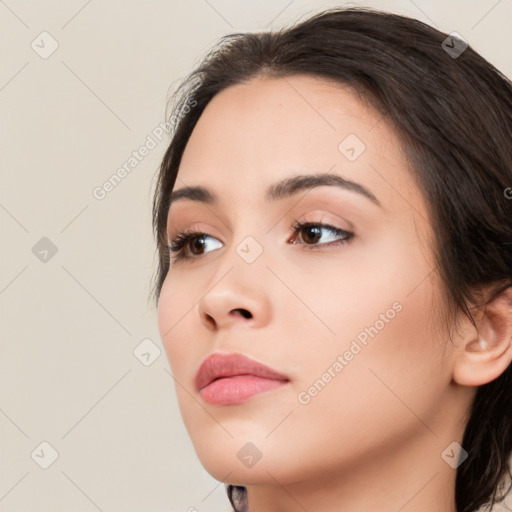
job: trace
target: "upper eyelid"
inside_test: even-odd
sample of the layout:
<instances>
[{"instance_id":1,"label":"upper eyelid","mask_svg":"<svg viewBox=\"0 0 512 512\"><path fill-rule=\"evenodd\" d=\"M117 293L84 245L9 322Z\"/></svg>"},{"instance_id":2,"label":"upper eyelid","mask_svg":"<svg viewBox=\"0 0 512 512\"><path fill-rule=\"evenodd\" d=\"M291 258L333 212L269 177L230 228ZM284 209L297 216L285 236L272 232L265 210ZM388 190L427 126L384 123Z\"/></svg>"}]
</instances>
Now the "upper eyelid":
<instances>
[{"instance_id":1,"label":"upper eyelid","mask_svg":"<svg viewBox=\"0 0 512 512\"><path fill-rule=\"evenodd\" d=\"M287 219L290 214L296 217L295 210L305 208L309 210L309 215L316 211L320 216L325 214L324 208L338 208L340 203L338 199L334 200L330 198L325 199L314 197L303 198L307 195L307 191L294 205L288 212L278 218L272 225L269 231L285 219ZM199 204L195 204L201 211L205 206L208 210L208 214L213 214L216 219L231 233L233 232L224 215L220 216L209 206L202 202ZM346 206L349 211L359 215L366 210L359 206L357 202L353 203L348 199ZM188 210L189 206L180 206L178 208L179 215L189 216L190 211ZM171 210L169 209L167 215L166 228L167 230L171 219L178 214L171 215ZM354 229L354 225L346 217L342 216L341 217L349 225L349 229ZM340 215L331 212L330 214L340 217ZM180 212L180 208L185 208L185 212ZM193 213L197 213L194 207Z\"/></svg>"},{"instance_id":2,"label":"upper eyelid","mask_svg":"<svg viewBox=\"0 0 512 512\"><path fill-rule=\"evenodd\" d=\"M327 225L331 225L332 227L346 231L354 231L355 227L353 223L344 216L323 210L317 208L309 211L305 214L299 215L293 213L294 208L281 217L275 222L274 221L266 234L271 231L279 224L288 222L292 224L298 222L309 224L310 223ZM199 232L203 229L192 228L201 222L192 222L189 227L173 230L178 234L184 231L189 231L191 230ZM224 225L232 235L233 231L221 220L223 227ZM167 236L169 237L169 222L167 222L166 227ZM306 217L315 215L321 218L306 219ZM347 228L339 225L340 223L347 223ZM330 220L333 216L339 218L339 220ZM217 230L217 228L208 228L208 230L214 229ZM209 233L206 234L213 236Z\"/></svg>"}]
</instances>

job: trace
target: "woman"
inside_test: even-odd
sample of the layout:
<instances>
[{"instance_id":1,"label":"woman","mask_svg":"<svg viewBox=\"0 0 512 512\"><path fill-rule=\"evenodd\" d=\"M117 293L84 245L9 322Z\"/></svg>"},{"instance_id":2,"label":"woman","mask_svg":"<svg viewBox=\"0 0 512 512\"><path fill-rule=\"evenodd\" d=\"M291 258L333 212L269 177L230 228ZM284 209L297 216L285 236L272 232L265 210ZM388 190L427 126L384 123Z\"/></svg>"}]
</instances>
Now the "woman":
<instances>
[{"instance_id":1,"label":"woman","mask_svg":"<svg viewBox=\"0 0 512 512\"><path fill-rule=\"evenodd\" d=\"M225 484L235 511L405 511L470 512L500 499L509 471L507 461L512 448L512 187L512 84L463 41L412 19L366 9L330 9L283 31L227 35L188 78L176 96L173 138L160 167L152 214L160 259L155 288L160 333L175 380L180 410L200 461L212 476Z\"/></svg>"}]
</instances>

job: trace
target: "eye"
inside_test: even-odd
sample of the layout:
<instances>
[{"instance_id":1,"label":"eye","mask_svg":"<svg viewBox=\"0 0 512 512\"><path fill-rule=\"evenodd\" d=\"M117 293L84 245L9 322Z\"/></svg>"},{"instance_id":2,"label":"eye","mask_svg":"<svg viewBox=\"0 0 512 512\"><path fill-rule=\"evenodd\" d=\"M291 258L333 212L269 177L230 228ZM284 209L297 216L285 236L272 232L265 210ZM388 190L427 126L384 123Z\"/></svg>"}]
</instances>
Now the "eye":
<instances>
[{"instance_id":1,"label":"eye","mask_svg":"<svg viewBox=\"0 0 512 512\"><path fill-rule=\"evenodd\" d=\"M310 249L315 249L319 246L339 246L348 243L351 238L353 238L354 234L348 231L327 224L312 222L295 222L291 228L292 233L295 234L305 233L305 237L301 235L299 238L306 241L300 244L307 246ZM318 244L317 242L322 239L322 231L326 232L330 232L331 235L329 243L322 243ZM294 241L291 243L295 244L298 242ZM338 240L332 241L333 238Z\"/></svg>"},{"instance_id":2,"label":"eye","mask_svg":"<svg viewBox=\"0 0 512 512\"><path fill-rule=\"evenodd\" d=\"M291 233L295 235L291 244L298 244L297 239L306 240L298 243L304 245L309 249L317 249L326 246L340 246L348 243L353 238L354 234L348 231L326 224L314 222L295 222L290 229ZM207 246L207 239L217 240L207 233L190 230L185 230L177 235L169 242L168 247L171 253L171 258L176 261L196 259L202 255L201 251ZM322 238L322 231L332 234L325 243L318 243ZM304 232L305 236L297 236Z\"/></svg>"},{"instance_id":3,"label":"eye","mask_svg":"<svg viewBox=\"0 0 512 512\"><path fill-rule=\"evenodd\" d=\"M200 252L206 245L206 239L215 239L206 233L204 233L192 230L185 230L177 235L172 239L170 241L168 247L171 252L176 254L172 258L177 261L181 260L192 259L200 255L193 252L197 250ZM188 255L186 249L191 248L192 256Z\"/></svg>"}]
</instances>

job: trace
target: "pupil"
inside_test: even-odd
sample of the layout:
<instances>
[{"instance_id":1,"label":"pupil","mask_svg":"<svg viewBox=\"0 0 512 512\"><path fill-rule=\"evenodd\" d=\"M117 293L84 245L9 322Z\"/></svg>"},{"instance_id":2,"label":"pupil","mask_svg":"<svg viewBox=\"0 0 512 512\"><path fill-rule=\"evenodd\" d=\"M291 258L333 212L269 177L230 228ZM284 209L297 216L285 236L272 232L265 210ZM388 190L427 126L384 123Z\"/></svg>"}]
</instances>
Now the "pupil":
<instances>
[{"instance_id":1,"label":"pupil","mask_svg":"<svg viewBox=\"0 0 512 512\"><path fill-rule=\"evenodd\" d=\"M320 230L318 227L314 226L310 226L305 228L306 232L308 233L308 237L311 235L314 240L309 240L314 242L318 241Z\"/></svg>"},{"instance_id":2,"label":"pupil","mask_svg":"<svg viewBox=\"0 0 512 512\"><path fill-rule=\"evenodd\" d=\"M200 251L204 244L204 236L202 236L193 240L192 249L192 251L195 255L194 249L196 248Z\"/></svg>"}]
</instances>

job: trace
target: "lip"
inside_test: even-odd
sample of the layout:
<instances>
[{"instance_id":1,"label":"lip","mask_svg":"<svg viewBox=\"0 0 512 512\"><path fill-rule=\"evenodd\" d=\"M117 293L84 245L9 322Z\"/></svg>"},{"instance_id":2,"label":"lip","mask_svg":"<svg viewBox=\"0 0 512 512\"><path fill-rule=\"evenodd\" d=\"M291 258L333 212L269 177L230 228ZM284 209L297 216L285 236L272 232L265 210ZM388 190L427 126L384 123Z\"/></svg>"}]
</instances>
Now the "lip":
<instances>
[{"instance_id":1,"label":"lip","mask_svg":"<svg viewBox=\"0 0 512 512\"><path fill-rule=\"evenodd\" d=\"M195 385L202 398L207 402L219 405L224 405L240 403L257 394L280 387L291 380L286 376L267 366L240 354L227 354L213 353L203 361L195 377Z\"/></svg>"}]
</instances>

